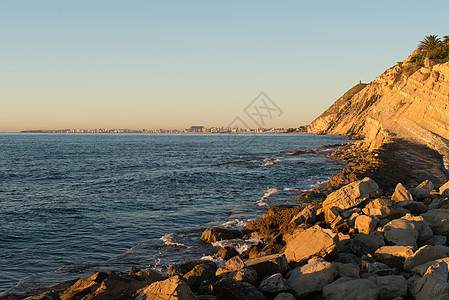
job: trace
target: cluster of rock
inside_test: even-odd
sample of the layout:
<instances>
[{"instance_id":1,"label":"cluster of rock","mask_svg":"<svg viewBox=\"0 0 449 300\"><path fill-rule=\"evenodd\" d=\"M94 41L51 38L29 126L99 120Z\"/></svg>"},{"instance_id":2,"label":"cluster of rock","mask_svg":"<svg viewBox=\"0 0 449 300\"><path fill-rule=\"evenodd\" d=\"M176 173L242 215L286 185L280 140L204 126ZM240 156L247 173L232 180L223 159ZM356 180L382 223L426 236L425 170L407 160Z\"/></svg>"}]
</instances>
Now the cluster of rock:
<instances>
[{"instance_id":1,"label":"cluster of rock","mask_svg":"<svg viewBox=\"0 0 449 300\"><path fill-rule=\"evenodd\" d=\"M208 228L200 238L207 243L225 239L244 238L259 238L260 242L253 244L244 253L238 253L233 247L224 247L217 252L216 257L226 261L220 268L212 261L192 261L170 266L167 278L152 270L131 269L130 274L98 273L91 277L80 279L62 291L48 291L41 295L25 298L30 299L68 300L73 299L94 300L107 299L236 299L273 299L277 300L302 299L449 299L449 249L446 245L449 232L449 182L436 191L429 180L409 190L399 182L392 196L386 196L372 179L366 178L344 186L328 195L324 201L295 206L272 206L262 218L248 222L244 231L219 228ZM8 299L24 299L10 295Z\"/></svg>"}]
</instances>

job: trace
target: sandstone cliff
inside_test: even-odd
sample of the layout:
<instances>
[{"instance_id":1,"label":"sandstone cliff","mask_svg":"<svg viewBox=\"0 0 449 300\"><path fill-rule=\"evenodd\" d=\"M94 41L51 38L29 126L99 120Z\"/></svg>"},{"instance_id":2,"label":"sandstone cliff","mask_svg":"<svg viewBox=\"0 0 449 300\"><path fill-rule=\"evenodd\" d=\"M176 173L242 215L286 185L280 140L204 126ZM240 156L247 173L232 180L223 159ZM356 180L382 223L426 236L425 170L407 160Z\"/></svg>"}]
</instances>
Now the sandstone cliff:
<instances>
[{"instance_id":1,"label":"sandstone cliff","mask_svg":"<svg viewBox=\"0 0 449 300\"><path fill-rule=\"evenodd\" d=\"M328 109L308 126L308 133L352 135L364 138L363 143L369 150L377 149L386 143L397 140L403 140L414 143L425 145L435 150L442 155L445 167L449 169L449 63L432 65L411 71L407 60L387 70L369 84L359 84L351 89L339 99Z\"/></svg>"}]
</instances>

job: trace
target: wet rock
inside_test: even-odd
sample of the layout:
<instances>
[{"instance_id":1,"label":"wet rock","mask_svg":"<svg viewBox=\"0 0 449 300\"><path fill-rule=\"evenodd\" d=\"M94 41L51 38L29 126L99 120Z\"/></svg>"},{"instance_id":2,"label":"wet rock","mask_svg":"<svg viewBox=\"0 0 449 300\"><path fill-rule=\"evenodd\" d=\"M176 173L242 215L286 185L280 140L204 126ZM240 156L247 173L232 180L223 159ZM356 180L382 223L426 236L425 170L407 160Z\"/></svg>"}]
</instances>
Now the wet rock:
<instances>
[{"instance_id":1,"label":"wet rock","mask_svg":"<svg viewBox=\"0 0 449 300\"><path fill-rule=\"evenodd\" d=\"M313 292L321 291L325 285L333 281L336 276L338 275L337 271L337 267L331 263L325 261L321 258L313 258L306 265L297 268L293 270L288 280L288 284L291 290L293 290L295 294L298 298L302 297Z\"/></svg>"},{"instance_id":2,"label":"wet rock","mask_svg":"<svg viewBox=\"0 0 449 300\"><path fill-rule=\"evenodd\" d=\"M212 292L219 300L223 299L224 300L245 300L249 299L260 300L266 300L265 296L254 286L246 282L241 281L237 281L228 278L224 278L217 282L212 285Z\"/></svg>"},{"instance_id":3,"label":"wet rock","mask_svg":"<svg viewBox=\"0 0 449 300\"><path fill-rule=\"evenodd\" d=\"M427 212L428 213L423 214L424 219L429 225L435 234L447 236L449 235L449 209L435 209Z\"/></svg>"},{"instance_id":4,"label":"wet rock","mask_svg":"<svg viewBox=\"0 0 449 300\"><path fill-rule=\"evenodd\" d=\"M385 246L384 235L380 232L376 231L368 235L366 234L357 234L354 238L350 240L350 249L356 254L361 256L367 253L373 254L378 248Z\"/></svg>"},{"instance_id":5,"label":"wet rock","mask_svg":"<svg viewBox=\"0 0 449 300\"><path fill-rule=\"evenodd\" d=\"M189 285L192 290L198 290L200 286L201 283L206 280L210 280L213 276L214 277L217 269L214 263L204 263L194 267L193 269L183 276L184 281Z\"/></svg>"},{"instance_id":6,"label":"wet rock","mask_svg":"<svg viewBox=\"0 0 449 300\"><path fill-rule=\"evenodd\" d=\"M379 289L379 299L393 299L397 297L406 297L407 293L407 282L404 276L400 275L392 275L388 276L373 276L368 279L376 284Z\"/></svg>"},{"instance_id":7,"label":"wet rock","mask_svg":"<svg viewBox=\"0 0 449 300\"><path fill-rule=\"evenodd\" d=\"M193 300L197 299L192 292L187 284L178 276L174 276L163 281L153 283L143 290L143 291L136 299L136 300L171 299Z\"/></svg>"},{"instance_id":8,"label":"wet rock","mask_svg":"<svg viewBox=\"0 0 449 300\"><path fill-rule=\"evenodd\" d=\"M407 271L415 267L423 264L427 262L436 260L437 259L447 257L447 251L445 251L439 248L433 246L427 245L420 248L412 255L407 258L406 259L404 263L404 267Z\"/></svg>"},{"instance_id":9,"label":"wet rock","mask_svg":"<svg viewBox=\"0 0 449 300\"><path fill-rule=\"evenodd\" d=\"M412 195L405 187L402 183L398 183L395 189L395 191L391 199L397 202L414 200Z\"/></svg>"},{"instance_id":10,"label":"wet rock","mask_svg":"<svg viewBox=\"0 0 449 300\"><path fill-rule=\"evenodd\" d=\"M418 215L427 212L428 209L426 205L422 202L407 200L408 201L403 201L398 203L396 206L402 208L403 208L409 211L413 214L417 214Z\"/></svg>"},{"instance_id":11,"label":"wet rock","mask_svg":"<svg viewBox=\"0 0 449 300\"><path fill-rule=\"evenodd\" d=\"M416 283L414 292L417 300L431 299L435 299L440 296L449 294L448 273L448 265L444 262L439 262L441 263L436 263L430 266L422 278L418 279Z\"/></svg>"},{"instance_id":12,"label":"wet rock","mask_svg":"<svg viewBox=\"0 0 449 300\"><path fill-rule=\"evenodd\" d=\"M338 300L355 299L374 300L378 300L379 289L376 284L367 279L356 279L341 277L334 282L325 286L323 289L323 299L328 300Z\"/></svg>"},{"instance_id":13,"label":"wet rock","mask_svg":"<svg viewBox=\"0 0 449 300\"><path fill-rule=\"evenodd\" d=\"M261 256L265 256L265 253L262 251L266 245L261 242L257 242L257 243L250 245L250 247L241 254L240 257L243 259L260 257Z\"/></svg>"},{"instance_id":14,"label":"wet rock","mask_svg":"<svg viewBox=\"0 0 449 300\"><path fill-rule=\"evenodd\" d=\"M204 261L202 260L192 260L194 261L189 261L173 264L169 266L167 271L168 275L172 276L176 276L177 275L182 277L184 275L194 268L197 265L204 263Z\"/></svg>"},{"instance_id":15,"label":"wet rock","mask_svg":"<svg viewBox=\"0 0 449 300\"><path fill-rule=\"evenodd\" d=\"M324 229L317 225L314 226L303 231L296 231L291 239L287 243L284 253L288 262L297 262L315 255L326 257L336 251L336 245L334 239L336 235L328 229Z\"/></svg>"},{"instance_id":16,"label":"wet rock","mask_svg":"<svg viewBox=\"0 0 449 300\"><path fill-rule=\"evenodd\" d=\"M257 272L258 278L262 278L261 279L276 273L284 273L290 270L290 268L287 262L286 256L283 254L274 254L267 256L256 258L246 260L245 263L247 266L253 268Z\"/></svg>"},{"instance_id":17,"label":"wet rock","mask_svg":"<svg viewBox=\"0 0 449 300\"><path fill-rule=\"evenodd\" d=\"M378 222L378 219L373 217L364 215L361 215L356 218L355 223L355 227L359 232L360 233L369 234L375 230L377 226Z\"/></svg>"},{"instance_id":18,"label":"wet rock","mask_svg":"<svg viewBox=\"0 0 449 300\"><path fill-rule=\"evenodd\" d=\"M239 255L239 253L235 248L228 246L226 246L222 248L215 254L215 258L220 258L227 261L228 260L233 257Z\"/></svg>"},{"instance_id":19,"label":"wet rock","mask_svg":"<svg viewBox=\"0 0 449 300\"><path fill-rule=\"evenodd\" d=\"M259 289L262 293L267 294L280 293L278 292L286 291L289 289L287 284L283 278L281 273L278 273L267 277L263 279L259 286Z\"/></svg>"},{"instance_id":20,"label":"wet rock","mask_svg":"<svg viewBox=\"0 0 449 300\"><path fill-rule=\"evenodd\" d=\"M202 234L201 239L203 242L210 243L216 242L222 240L235 239L240 238L242 237L242 233L238 230L234 230L217 227L213 227L205 230Z\"/></svg>"},{"instance_id":21,"label":"wet rock","mask_svg":"<svg viewBox=\"0 0 449 300\"><path fill-rule=\"evenodd\" d=\"M412 247L408 246L385 246L380 248L375 252L374 256L379 260L387 265L392 268L396 268L401 271L404 267L404 263L405 259L413 254Z\"/></svg>"},{"instance_id":22,"label":"wet rock","mask_svg":"<svg viewBox=\"0 0 449 300\"><path fill-rule=\"evenodd\" d=\"M246 265L243 261L239 256L235 256L226 262L224 265L217 269L216 273L214 274L217 276L224 273L230 272L237 271L246 267Z\"/></svg>"},{"instance_id":23,"label":"wet rock","mask_svg":"<svg viewBox=\"0 0 449 300\"><path fill-rule=\"evenodd\" d=\"M326 199L323 203L323 208L336 207L342 210L349 209L358 205L367 199L371 196L375 195L379 190L378 185L371 179L366 177L362 180L351 183L328 195Z\"/></svg>"}]
</instances>

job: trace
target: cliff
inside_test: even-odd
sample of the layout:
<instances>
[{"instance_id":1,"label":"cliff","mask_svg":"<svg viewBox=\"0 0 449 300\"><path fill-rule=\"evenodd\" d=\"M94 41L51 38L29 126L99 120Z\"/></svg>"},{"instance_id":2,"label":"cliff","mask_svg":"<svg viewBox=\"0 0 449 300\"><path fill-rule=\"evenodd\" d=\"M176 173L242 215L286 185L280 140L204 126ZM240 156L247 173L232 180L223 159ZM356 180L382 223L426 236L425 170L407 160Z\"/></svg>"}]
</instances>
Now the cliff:
<instances>
[{"instance_id":1,"label":"cliff","mask_svg":"<svg viewBox=\"0 0 449 300\"><path fill-rule=\"evenodd\" d=\"M340 98L328 109L308 126L308 133L345 135L363 137L363 146L371 151L380 148L387 143L398 141L404 141L415 144L424 145L435 150L442 156L445 168L449 169L449 63L438 64L434 65L427 63L427 67L412 68L408 59L387 70L369 84L358 84L352 88Z\"/></svg>"}]
</instances>

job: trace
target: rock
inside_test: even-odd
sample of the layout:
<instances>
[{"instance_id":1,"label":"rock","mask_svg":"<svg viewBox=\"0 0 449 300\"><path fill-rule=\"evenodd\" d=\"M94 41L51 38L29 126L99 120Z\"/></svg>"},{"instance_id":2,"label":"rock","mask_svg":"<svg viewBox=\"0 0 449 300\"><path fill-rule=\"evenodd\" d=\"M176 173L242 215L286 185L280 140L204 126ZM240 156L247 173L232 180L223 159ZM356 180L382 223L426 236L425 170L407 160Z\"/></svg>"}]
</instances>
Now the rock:
<instances>
[{"instance_id":1,"label":"rock","mask_svg":"<svg viewBox=\"0 0 449 300\"><path fill-rule=\"evenodd\" d=\"M165 299L169 300L171 299L188 300L192 300L197 299L192 292L187 284L178 276L174 276L163 281L160 281L153 283L143 290L143 291L135 300L146 300Z\"/></svg>"},{"instance_id":2,"label":"rock","mask_svg":"<svg viewBox=\"0 0 449 300\"><path fill-rule=\"evenodd\" d=\"M357 207L354 207L354 208L347 210L341 212L340 214L342 217L347 219L348 218L354 214L357 214L361 212L362 211L361 208ZM337 210L336 208L333 209Z\"/></svg>"},{"instance_id":3,"label":"rock","mask_svg":"<svg viewBox=\"0 0 449 300\"><path fill-rule=\"evenodd\" d=\"M416 247L416 243L418 239L420 227L413 221L409 220L405 218L402 218L391 221L384 226L384 236L386 240L395 244L399 246L407 246Z\"/></svg>"},{"instance_id":4,"label":"rock","mask_svg":"<svg viewBox=\"0 0 449 300\"><path fill-rule=\"evenodd\" d=\"M205 230L202 234L201 239L203 242L210 243L216 242L222 240L235 239L240 238L242 237L242 233L238 230L234 230L216 227L212 227Z\"/></svg>"},{"instance_id":5,"label":"rock","mask_svg":"<svg viewBox=\"0 0 449 300\"><path fill-rule=\"evenodd\" d=\"M77 281L70 287L63 292L60 297L63 300L80 299L88 294L93 292L99 288L101 284L108 276L107 274L102 272L98 272L90 277L82 278Z\"/></svg>"},{"instance_id":6,"label":"rock","mask_svg":"<svg viewBox=\"0 0 449 300\"><path fill-rule=\"evenodd\" d=\"M429 267L423 277L417 280L414 291L417 300L431 299L435 299L438 297L449 293L448 274L448 265L444 262L439 262L441 263L436 263Z\"/></svg>"},{"instance_id":7,"label":"rock","mask_svg":"<svg viewBox=\"0 0 449 300\"><path fill-rule=\"evenodd\" d=\"M263 279L259 286L259 289L262 293L267 294L278 293L283 291L287 291L289 289L287 284L281 274L282 273L278 273L267 277Z\"/></svg>"},{"instance_id":8,"label":"rock","mask_svg":"<svg viewBox=\"0 0 449 300\"><path fill-rule=\"evenodd\" d=\"M435 234L447 236L449 235L449 209L435 209L427 212L428 213L423 214L424 219L429 225Z\"/></svg>"},{"instance_id":9,"label":"rock","mask_svg":"<svg viewBox=\"0 0 449 300\"><path fill-rule=\"evenodd\" d=\"M224 273L230 272L237 271L246 267L246 265L243 261L239 256L235 256L226 262L224 265L217 269L216 273L214 274L217 276Z\"/></svg>"},{"instance_id":10,"label":"rock","mask_svg":"<svg viewBox=\"0 0 449 300\"><path fill-rule=\"evenodd\" d=\"M263 278L272 275L276 273L285 273L290 270L290 268L287 262L286 256L283 254L274 254L267 256L256 258L246 260L245 263L247 266L253 268L257 272L258 278Z\"/></svg>"},{"instance_id":11,"label":"rock","mask_svg":"<svg viewBox=\"0 0 449 300\"><path fill-rule=\"evenodd\" d=\"M447 239L446 236L438 235L434 235L429 239L425 240L426 244L434 246L441 245L447 244L446 243Z\"/></svg>"},{"instance_id":12,"label":"rock","mask_svg":"<svg viewBox=\"0 0 449 300\"><path fill-rule=\"evenodd\" d=\"M333 281L338 274L337 271L337 267L331 263L325 261L321 258L313 258L305 265L301 267L296 268L292 271L290 276L288 280L288 284L291 290L293 290L297 298L302 297L313 292L317 292L322 290L324 286Z\"/></svg>"},{"instance_id":13,"label":"rock","mask_svg":"<svg viewBox=\"0 0 449 300\"><path fill-rule=\"evenodd\" d=\"M449 202L448 198L434 198L431 203L428 205L428 209L431 210L441 208L446 205L449 204Z\"/></svg>"},{"instance_id":14,"label":"rock","mask_svg":"<svg viewBox=\"0 0 449 300\"><path fill-rule=\"evenodd\" d=\"M392 275L388 276L373 276L368 279L376 284L379 289L379 299L393 299L397 297L406 297L407 293L407 282L404 276L400 275Z\"/></svg>"},{"instance_id":15,"label":"rock","mask_svg":"<svg viewBox=\"0 0 449 300\"><path fill-rule=\"evenodd\" d=\"M264 295L257 288L246 282L238 281L234 281L233 279L225 278L217 282L212 285L212 292L218 299L241 300L246 300L250 299L259 300L264 300L266 299Z\"/></svg>"},{"instance_id":16,"label":"rock","mask_svg":"<svg viewBox=\"0 0 449 300\"><path fill-rule=\"evenodd\" d=\"M439 188L439 193L444 197L449 197L449 181L447 182Z\"/></svg>"},{"instance_id":17,"label":"rock","mask_svg":"<svg viewBox=\"0 0 449 300\"><path fill-rule=\"evenodd\" d=\"M427 212L428 209L426 205L422 202L407 200L408 201L403 201L398 203L396 206L402 208L403 208L409 211L413 214L421 214Z\"/></svg>"},{"instance_id":18,"label":"rock","mask_svg":"<svg viewBox=\"0 0 449 300\"><path fill-rule=\"evenodd\" d=\"M414 199L422 201L423 200L427 198L431 197L430 192L424 187L416 187L418 188L414 188L410 189L410 193L412 194Z\"/></svg>"},{"instance_id":19,"label":"rock","mask_svg":"<svg viewBox=\"0 0 449 300\"><path fill-rule=\"evenodd\" d=\"M367 279L356 279L341 277L334 282L325 286L323 289L323 299L328 300L337 300L356 299L373 300L377 300L379 292L379 289L376 284Z\"/></svg>"},{"instance_id":20,"label":"rock","mask_svg":"<svg viewBox=\"0 0 449 300\"><path fill-rule=\"evenodd\" d=\"M286 292L282 293L281 293L277 295L274 299L275 300L295 300L295 299L294 295L290 293L284 293Z\"/></svg>"},{"instance_id":21,"label":"rock","mask_svg":"<svg viewBox=\"0 0 449 300\"><path fill-rule=\"evenodd\" d=\"M359 278L360 278L360 269L357 265L350 263L345 263L347 264L336 262L338 263L333 263L336 265L338 274L340 277Z\"/></svg>"},{"instance_id":22,"label":"rock","mask_svg":"<svg viewBox=\"0 0 449 300\"><path fill-rule=\"evenodd\" d=\"M391 198L393 200L397 202L414 200L412 194L408 191L402 183L398 183L396 187L395 191Z\"/></svg>"},{"instance_id":23,"label":"rock","mask_svg":"<svg viewBox=\"0 0 449 300\"><path fill-rule=\"evenodd\" d=\"M200 286L201 283L206 280L210 280L213 276L214 277L217 269L214 263L205 263L195 266L193 269L183 276L184 281L189 285L192 290L198 290Z\"/></svg>"},{"instance_id":24,"label":"rock","mask_svg":"<svg viewBox=\"0 0 449 300\"><path fill-rule=\"evenodd\" d=\"M410 270L415 267L423 264L427 262L436 260L437 259L447 257L447 252L439 248L433 246L427 245L425 245L417 250L415 253L407 258L406 259L404 263L404 267L406 270Z\"/></svg>"},{"instance_id":25,"label":"rock","mask_svg":"<svg viewBox=\"0 0 449 300\"><path fill-rule=\"evenodd\" d=\"M302 211L299 213L294 217L293 218L291 222L297 224L295 225L299 225L305 223L310 224L314 224L316 220L316 214L317 212L316 205L312 203L311 203L304 205Z\"/></svg>"},{"instance_id":26,"label":"rock","mask_svg":"<svg viewBox=\"0 0 449 300\"><path fill-rule=\"evenodd\" d=\"M215 258L220 258L227 261L228 260L233 257L239 255L239 252L234 248L229 246L225 246L225 247L219 249L219 251L215 254Z\"/></svg>"},{"instance_id":27,"label":"rock","mask_svg":"<svg viewBox=\"0 0 449 300\"><path fill-rule=\"evenodd\" d=\"M231 277L236 281L241 281L249 283L253 285L255 285L257 284L258 276L257 272L252 268L247 267L242 269L232 273L234 273L236 274Z\"/></svg>"},{"instance_id":28,"label":"rock","mask_svg":"<svg viewBox=\"0 0 449 300\"><path fill-rule=\"evenodd\" d=\"M351 253L339 253L338 262L343 263L349 263L357 265L361 262L361 260L358 256Z\"/></svg>"},{"instance_id":29,"label":"rock","mask_svg":"<svg viewBox=\"0 0 449 300\"><path fill-rule=\"evenodd\" d=\"M408 246L385 246L380 248L376 251L374 255L376 258L392 268L396 268L401 271L404 267L404 263L405 259L413 254L412 247Z\"/></svg>"},{"instance_id":30,"label":"rock","mask_svg":"<svg viewBox=\"0 0 449 300\"><path fill-rule=\"evenodd\" d=\"M35 296L31 296L26 298L23 299L25 300L60 300L60 298L57 292L53 291L47 291ZM0 299L5 300L16 300L20 299L14 296L10 295L8 296L0 296Z\"/></svg>"},{"instance_id":31,"label":"rock","mask_svg":"<svg viewBox=\"0 0 449 300\"><path fill-rule=\"evenodd\" d=\"M312 256L316 255L325 257L332 254L336 249L336 245L334 239L336 235L328 229L324 229L317 225L314 226L303 231L296 231L291 239L287 243L284 253L288 262L298 262L304 259L308 259Z\"/></svg>"},{"instance_id":32,"label":"rock","mask_svg":"<svg viewBox=\"0 0 449 300\"><path fill-rule=\"evenodd\" d=\"M433 182L429 180L426 180L424 181L416 187L419 188L425 188L428 193L431 193L434 188L434 186Z\"/></svg>"},{"instance_id":33,"label":"rock","mask_svg":"<svg viewBox=\"0 0 449 300\"><path fill-rule=\"evenodd\" d=\"M394 275L396 270L391 268L387 265L379 262L374 262L362 261L361 266L361 272L374 275L381 276Z\"/></svg>"},{"instance_id":34,"label":"rock","mask_svg":"<svg viewBox=\"0 0 449 300\"><path fill-rule=\"evenodd\" d=\"M438 259L431 261L427 262L421 265L419 265L415 267L412 269L412 273L417 274L418 274L421 276L423 276L426 272L429 267L435 263L439 263L444 262L449 266L449 257L444 258ZM449 273L449 268L448 271Z\"/></svg>"},{"instance_id":35,"label":"rock","mask_svg":"<svg viewBox=\"0 0 449 300\"><path fill-rule=\"evenodd\" d=\"M367 199L371 196L375 195L379 190L378 185L370 178L367 177L362 180L351 183L328 195L326 199L323 203L323 208L336 207L342 210L349 209L358 205Z\"/></svg>"},{"instance_id":36,"label":"rock","mask_svg":"<svg viewBox=\"0 0 449 300\"><path fill-rule=\"evenodd\" d=\"M204 263L204 261L202 260L194 260L192 261L187 261L170 265L167 271L168 275L172 276L176 276L177 275L182 277L184 275L194 268L197 265Z\"/></svg>"},{"instance_id":37,"label":"rock","mask_svg":"<svg viewBox=\"0 0 449 300\"><path fill-rule=\"evenodd\" d=\"M356 218L355 223L355 227L359 232L360 233L369 234L375 230L377 226L378 222L378 219L376 218L364 215L361 215Z\"/></svg>"},{"instance_id":38,"label":"rock","mask_svg":"<svg viewBox=\"0 0 449 300\"><path fill-rule=\"evenodd\" d=\"M324 214L325 222L328 223L332 223L336 218L340 217L340 215L336 208L332 207L324 209Z\"/></svg>"},{"instance_id":39,"label":"rock","mask_svg":"<svg viewBox=\"0 0 449 300\"><path fill-rule=\"evenodd\" d=\"M250 245L250 247L241 254L240 257L243 259L260 257L261 256L265 256L266 254L262 251L265 246L262 242L257 242L257 243Z\"/></svg>"},{"instance_id":40,"label":"rock","mask_svg":"<svg viewBox=\"0 0 449 300\"><path fill-rule=\"evenodd\" d=\"M384 235L380 232L376 231L368 235L366 234L357 234L354 238L350 240L350 249L357 255L361 256L367 253L372 254L381 247L385 246Z\"/></svg>"}]
</instances>

